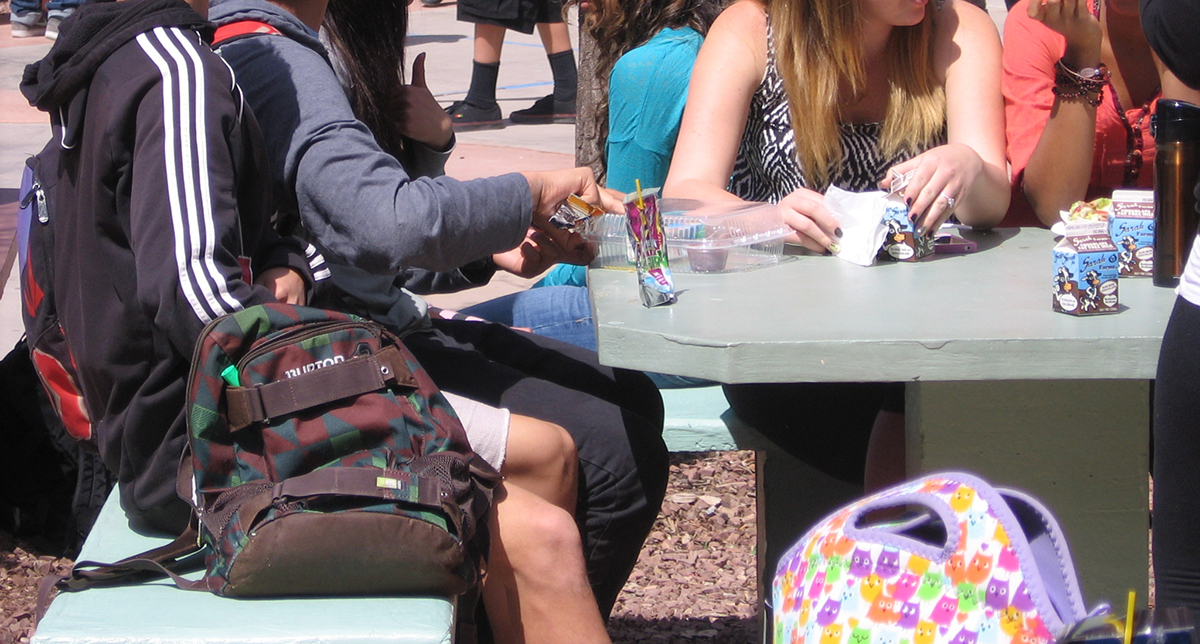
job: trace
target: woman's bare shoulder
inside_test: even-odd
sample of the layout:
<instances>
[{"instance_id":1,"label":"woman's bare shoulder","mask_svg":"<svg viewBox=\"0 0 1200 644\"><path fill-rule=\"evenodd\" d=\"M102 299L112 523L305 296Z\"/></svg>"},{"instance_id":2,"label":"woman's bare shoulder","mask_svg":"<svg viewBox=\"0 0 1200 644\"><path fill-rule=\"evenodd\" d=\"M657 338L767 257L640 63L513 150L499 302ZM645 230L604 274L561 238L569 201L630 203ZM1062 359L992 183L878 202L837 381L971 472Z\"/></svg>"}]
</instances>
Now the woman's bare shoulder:
<instances>
[{"instance_id":1,"label":"woman's bare shoulder","mask_svg":"<svg viewBox=\"0 0 1200 644\"><path fill-rule=\"evenodd\" d=\"M758 0L738 0L723 11L714 23L710 31L710 36L714 34L737 35L749 40L757 40L762 39L765 43L766 31L766 9L764 4Z\"/></svg>"},{"instance_id":2,"label":"woman's bare shoulder","mask_svg":"<svg viewBox=\"0 0 1200 644\"><path fill-rule=\"evenodd\" d=\"M939 36L950 38L957 41L962 39L983 38L989 41L994 40L999 42L999 32L989 13L966 0L946 0L938 13L936 31Z\"/></svg>"}]
</instances>

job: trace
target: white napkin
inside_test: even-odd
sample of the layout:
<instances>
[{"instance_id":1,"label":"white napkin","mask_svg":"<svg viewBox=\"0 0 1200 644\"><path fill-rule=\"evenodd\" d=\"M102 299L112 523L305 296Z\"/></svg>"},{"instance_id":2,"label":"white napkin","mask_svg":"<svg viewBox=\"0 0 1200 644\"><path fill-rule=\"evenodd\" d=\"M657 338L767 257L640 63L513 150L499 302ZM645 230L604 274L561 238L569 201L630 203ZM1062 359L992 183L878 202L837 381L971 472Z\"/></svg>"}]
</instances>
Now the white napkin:
<instances>
[{"instance_id":1,"label":"white napkin","mask_svg":"<svg viewBox=\"0 0 1200 644\"><path fill-rule=\"evenodd\" d=\"M825 192L824 205L838 221L843 234L842 238L837 241L840 247L837 257L863 267L872 265L885 237L886 229L882 221L885 208L885 193L881 191L858 193L848 192L832 186Z\"/></svg>"}]
</instances>

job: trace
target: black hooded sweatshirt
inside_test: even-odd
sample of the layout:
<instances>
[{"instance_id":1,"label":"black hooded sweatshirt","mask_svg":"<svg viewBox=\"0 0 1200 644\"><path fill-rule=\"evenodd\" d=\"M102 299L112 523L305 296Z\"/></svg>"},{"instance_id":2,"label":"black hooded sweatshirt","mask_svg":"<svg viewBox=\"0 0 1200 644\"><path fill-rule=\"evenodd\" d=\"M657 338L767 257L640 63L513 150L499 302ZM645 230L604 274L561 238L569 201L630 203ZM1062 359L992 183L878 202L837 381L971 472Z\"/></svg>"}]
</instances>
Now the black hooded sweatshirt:
<instances>
[{"instance_id":1,"label":"black hooded sweatshirt","mask_svg":"<svg viewBox=\"0 0 1200 644\"><path fill-rule=\"evenodd\" d=\"M185 441L185 391L191 357L200 331L209 321L250 305L274 300L267 290L252 285L252 274L277 266L291 266L311 281L301 245L271 233L271 179L258 126L243 102L229 67L207 47L212 27L181 0L131 0L87 3L63 24L60 36L45 59L27 66L20 88L30 103L51 115L53 138L47 149L58 146L59 164L37 169L49 191L55 235L53 296L73 356L101 455L119 481L123 508L135 525L167 531L181 530L189 510L175 492L176 475Z\"/></svg>"}]
</instances>

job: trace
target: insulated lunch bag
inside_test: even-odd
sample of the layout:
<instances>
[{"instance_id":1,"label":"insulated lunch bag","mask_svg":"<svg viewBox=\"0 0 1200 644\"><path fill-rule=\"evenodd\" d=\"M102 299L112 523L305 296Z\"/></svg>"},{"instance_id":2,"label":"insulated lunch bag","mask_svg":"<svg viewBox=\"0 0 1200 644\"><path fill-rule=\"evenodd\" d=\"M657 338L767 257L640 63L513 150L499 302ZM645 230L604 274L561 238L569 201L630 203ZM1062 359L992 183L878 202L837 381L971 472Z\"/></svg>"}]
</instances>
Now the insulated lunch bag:
<instances>
[{"instance_id":1,"label":"insulated lunch bag","mask_svg":"<svg viewBox=\"0 0 1200 644\"><path fill-rule=\"evenodd\" d=\"M951 472L928 475L862 499L827 517L806 533L780 560L772 584L775 644L1047 644L1067 626L1086 617L1083 600L1064 536L1052 516L1037 500L1017 491L996 489L972 475ZM891 509L902 517L876 519L872 512Z\"/></svg>"}]
</instances>

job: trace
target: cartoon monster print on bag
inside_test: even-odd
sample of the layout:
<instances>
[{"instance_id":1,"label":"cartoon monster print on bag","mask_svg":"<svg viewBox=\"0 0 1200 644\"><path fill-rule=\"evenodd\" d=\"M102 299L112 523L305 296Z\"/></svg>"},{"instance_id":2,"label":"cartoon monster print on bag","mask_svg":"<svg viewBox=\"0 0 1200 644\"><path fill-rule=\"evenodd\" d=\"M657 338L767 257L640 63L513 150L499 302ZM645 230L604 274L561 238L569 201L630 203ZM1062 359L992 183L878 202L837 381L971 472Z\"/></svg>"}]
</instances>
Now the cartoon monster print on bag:
<instances>
[{"instance_id":1,"label":"cartoon monster print on bag","mask_svg":"<svg viewBox=\"0 0 1200 644\"><path fill-rule=\"evenodd\" d=\"M986 603L988 607L999 610L1003 610L1008 607L1009 602L1008 595L1008 582L997 577L993 577L988 583L986 593Z\"/></svg>"},{"instance_id":2,"label":"cartoon monster print on bag","mask_svg":"<svg viewBox=\"0 0 1200 644\"><path fill-rule=\"evenodd\" d=\"M830 625L823 629L820 644L841 644L842 632L844 628L840 625Z\"/></svg>"},{"instance_id":3,"label":"cartoon monster print on bag","mask_svg":"<svg viewBox=\"0 0 1200 644\"><path fill-rule=\"evenodd\" d=\"M826 599L824 604L821 608L817 618L817 624L823 627L831 624L837 619L840 609L840 601L831 597Z\"/></svg>"},{"instance_id":4,"label":"cartoon monster print on bag","mask_svg":"<svg viewBox=\"0 0 1200 644\"><path fill-rule=\"evenodd\" d=\"M940 626L947 626L952 622L958 611L958 598L947 594L941 597L935 605L929 615L929 619Z\"/></svg>"},{"instance_id":5,"label":"cartoon monster print on bag","mask_svg":"<svg viewBox=\"0 0 1200 644\"><path fill-rule=\"evenodd\" d=\"M898 626L905 629L911 629L917 627L920 617L920 604L917 602L904 602L899 609L900 615Z\"/></svg>"},{"instance_id":6,"label":"cartoon monster print on bag","mask_svg":"<svg viewBox=\"0 0 1200 644\"><path fill-rule=\"evenodd\" d=\"M1082 600L1058 525L1038 503L1018 493L1001 493L968 474L933 474L850 504L816 525L781 560L772 587L776 641L803 644L1051 644L1052 630L1083 617ZM1026 576L1042 572L1031 558L1023 521L1016 521L1011 498L1022 504L1023 513L1042 513L1040 524L1046 526L1061 556L1062 574L1070 606L1062 608L1049 601L1044 578ZM914 518L875 525L866 520L869 511L906 505ZM938 529L912 529L916 526L939 525Z\"/></svg>"},{"instance_id":7,"label":"cartoon monster print on bag","mask_svg":"<svg viewBox=\"0 0 1200 644\"><path fill-rule=\"evenodd\" d=\"M962 627L955 635L951 641L951 644L976 644L977 638L977 633L969 630L965 627Z\"/></svg>"},{"instance_id":8,"label":"cartoon monster print on bag","mask_svg":"<svg viewBox=\"0 0 1200 644\"><path fill-rule=\"evenodd\" d=\"M984 599L983 594L980 588L972 584L964 582L958 585L957 590L959 602L959 611L967 613L974 611L979 604Z\"/></svg>"},{"instance_id":9,"label":"cartoon monster print on bag","mask_svg":"<svg viewBox=\"0 0 1200 644\"><path fill-rule=\"evenodd\" d=\"M914 638L914 644L933 644L935 635L937 628L933 622L927 621L920 621L916 628Z\"/></svg>"},{"instance_id":10,"label":"cartoon monster print on bag","mask_svg":"<svg viewBox=\"0 0 1200 644\"><path fill-rule=\"evenodd\" d=\"M968 563L965 575L966 581L976 585L981 585L985 583L990 576L993 565L993 557L986 552L987 548L985 543Z\"/></svg>"},{"instance_id":11,"label":"cartoon monster print on bag","mask_svg":"<svg viewBox=\"0 0 1200 644\"><path fill-rule=\"evenodd\" d=\"M922 578L921 584L917 592L918 598L924 601L930 601L940 596L944 585L943 575L937 572L926 572Z\"/></svg>"},{"instance_id":12,"label":"cartoon monster print on bag","mask_svg":"<svg viewBox=\"0 0 1200 644\"><path fill-rule=\"evenodd\" d=\"M898 574L900 569L899 560L900 555L898 549L885 547L881 552L873 572L882 578L887 579L894 577Z\"/></svg>"},{"instance_id":13,"label":"cartoon monster print on bag","mask_svg":"<svg viewBox=\"0 0 1200 644\"><path fill-rule=\"evenodd\" d=\"M857 626L854 626L849 638L848 644L870 644L871 640L871 630Z\"/></svg>"},{"instance_id":14,"label":"cartoon monster print on bag","mask_svg":"<svg viewBox=\"0 0 1200 644\"><path fill-rule=\"evenodd\" d=\"M860 579L866 577L872 573L872 565L873 561L869 550L865 548L860 547L855 549L849 570L849 574Z\"/></svg>"},{"instance_id":15,"label":"cartoon monster print on bag","mask_svg":"<svg viewBox=\"0 0 1200 644\"><path fill-rule=\"evenodd\" d=\"M911 572L906 572L893 584L887 585L887 592L897 599L904 601L910 600L916 592L920 584L920 581L917 575Z\"/></svg>"}]
</instances>

